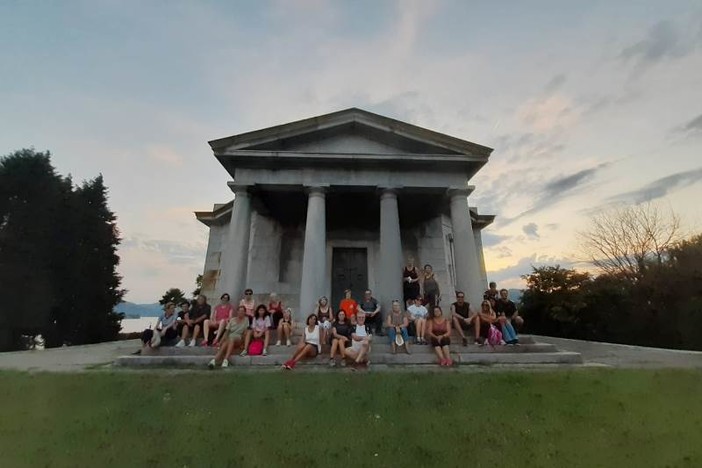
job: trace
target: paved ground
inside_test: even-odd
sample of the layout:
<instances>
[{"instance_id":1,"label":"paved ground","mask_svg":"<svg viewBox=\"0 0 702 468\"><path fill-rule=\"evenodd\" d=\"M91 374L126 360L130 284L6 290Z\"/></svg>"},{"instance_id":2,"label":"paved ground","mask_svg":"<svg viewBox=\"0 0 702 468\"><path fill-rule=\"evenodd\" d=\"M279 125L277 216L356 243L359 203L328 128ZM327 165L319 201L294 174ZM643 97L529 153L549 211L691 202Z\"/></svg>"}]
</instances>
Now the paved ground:
<instances>
[{"instance_id":1,"label":"paved ground","mask_svg":"<svg viewBox=\"0 0 702 468\"><path fill-rule=\"evenodd\" d=\"M702 352L674 350L635 346L574 340L533 335L537 342L555 344L560 351L571 351L580 353L586 364L600 364L624 368L702 368Z\"/></svg>"},{"instance_id":2,"label":"paved ground","mask_svg":"<svg viewBox=\"0 0 702 468\"><path fill-rule=\"evenodd\" d=\"M535 341L554 344L562 351L574 351L582 354L586 365L603 365L621 368L702 368L702 352L671 350L593 342L538 336ZM113 361L116 357L132 353L141 346L138 340L124 341L38 351L0 353L0 369L39 371L72 372L104 367ZM496 366L492 368L515 368L511 366Z\"/></svg>"}]
</instances>

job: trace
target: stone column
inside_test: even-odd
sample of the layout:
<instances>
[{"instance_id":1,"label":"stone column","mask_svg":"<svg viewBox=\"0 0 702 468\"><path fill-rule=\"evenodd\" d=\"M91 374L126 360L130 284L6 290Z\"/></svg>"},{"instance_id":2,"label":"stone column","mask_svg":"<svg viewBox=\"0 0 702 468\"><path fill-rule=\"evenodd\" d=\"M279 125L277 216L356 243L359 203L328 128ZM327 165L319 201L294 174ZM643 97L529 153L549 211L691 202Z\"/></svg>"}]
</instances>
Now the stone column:
<instances>
[{"instance_id":1,"label":"stone column","mask_svg":"<svg viewBox=\"0 0 702 468\"><path fill-rule=\"evenodd\" d=\"M305 232L300 293L300 303L299 308L296 312L296 320L304 320L306 316L313 311L313 307L319 297L325 294L326 276L326 222L325 189L321 187L310 187L308 191L308 201Z\"/></svg>"},{"instance_id":2,"label":"stone column","mask_svg":"<svg viewBox=\"0 0 702 468\"><path fill-rule=\"evenodd\" d=\"M380 199L380 248L379 271L377 284L379 286L376 297L381 303L381 315L385 318L391 309L391 302L395 299L402 301L403 296L402 289L402 273L403 265L399 213L396 189L383 189Z\"/></svg>"},{"instance_id":3,"label":"stone column","mask_svg":"<svg viewBox=\"0 0 702 468\"><path fill-rule=\"evenodd\" d=\"M235 194L229 227L221 270L222 285L220 294L225 292L229 293L234 304L238 303L246 287L248 262L250 243L251 215L251 196L248 190L248 186L230 185L230 187ZM218 300L220 298L209 298Z\"/></svg>"},{"instance_id":4,"label":"stone column","mask_svg":"<svg viewBox=\"0 0 702 468\"><path fill-rule=\"evenodd\" d=\"M485 261L482 242L481 229L477 227L473 226L473 232L478 260L479 263L483 290L487 289L488 284Z\"/></svg>"},{"instance_id":5,"label":"stone column","mask_svg":"<svg viewBox=\"0 0 702 468\"><path fill-rule=\"evenodd\" d=\"M476 308L482 300L483 289L480 269L467 201L467 197L473 189L450 189L449 193L450 201L450 212L453 231L456 278L456 289L464 291L467 301L471 303L471 308Z\"/></svg>"}]
</instances>

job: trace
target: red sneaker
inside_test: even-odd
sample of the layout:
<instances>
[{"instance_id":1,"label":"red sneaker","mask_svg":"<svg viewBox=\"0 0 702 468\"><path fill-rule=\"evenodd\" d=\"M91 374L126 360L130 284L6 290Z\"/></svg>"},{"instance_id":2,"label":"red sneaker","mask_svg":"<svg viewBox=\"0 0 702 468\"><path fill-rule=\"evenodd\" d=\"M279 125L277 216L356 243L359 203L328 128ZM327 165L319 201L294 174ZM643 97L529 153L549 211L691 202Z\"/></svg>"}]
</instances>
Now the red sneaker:
<instances>
[{"instance_id":1,"label":"red sneaker","mask_svg":"<svg viewBox=\"0 0 702 468\"><path fill-rule=\"evenodd\" d=\"M205 340L201 343L201 347L205 347L205 348L209 346L208 341Z\"/></svg>"},{"instance_id":2,"label":"red sneaker","mask_svg":"<svg viewBox=\"0 0 702 468\"><path fill-rule=\"evenodd\" d=\"M445 366L449 367L453 365L453 361L451 359L447 359L446 362Z\"/></svg>"},{"instance_id":3,"label":"red sneaker","mask_svg":"<svg viewBox=\"0 0 702 468\"><path fill-rule=\"evenodd\" d=\"M215 339L212 344L213 347L218 347L219 343L219 341Z\"/></svg>"},{"instance_id":4,"label":"red sneaker","mask_svg":"<svg viewBox=\"0 0 702 468\"><path fill-rule=\"evenodd\" d=\"M446 361L443 359L441 359L439 363L440 366L444 366L446 365Z\"/></svg>"}]
</instances>

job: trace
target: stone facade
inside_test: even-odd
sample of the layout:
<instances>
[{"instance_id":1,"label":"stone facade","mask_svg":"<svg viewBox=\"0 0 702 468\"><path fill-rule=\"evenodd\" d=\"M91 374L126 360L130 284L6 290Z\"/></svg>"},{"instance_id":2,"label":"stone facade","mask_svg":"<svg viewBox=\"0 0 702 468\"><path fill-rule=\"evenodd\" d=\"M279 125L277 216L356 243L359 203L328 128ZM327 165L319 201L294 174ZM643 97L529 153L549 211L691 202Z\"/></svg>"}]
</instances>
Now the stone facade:
<instances>
[{"instance_id":1,"label":"stone facade","mask_svg":"<svg viewBox=\"0 0 702 468\"><path fill-rule=\"evenodd\" d=\"M319 295L331 297L344 281L364 281L353 286L354 291L370 287L386 311L392 299L402 298L401 270L408 255L415 257L417 265L432 264L442 292L441 306L452 303L456 289L465 290L471 303L478 303L487 284L480 231L495 217L478 214L477 209L468 207L468 198L473 189L467 182L487 162L491 149L357 109L347 110L209 142L215 155L233 179L229 184L235 196L232 202L215 205L212 211L196 212L197 219L211 227L205 264L203 292L213 302L225 291L237 301L246 287L252 288L260 300L275 290L286 304L294 307L298 318L310 313ZM360 272L340 260L343 251L357 256ZM356 271L356 279L347 278L349 271Z\"/></svg>"}]
</instances>

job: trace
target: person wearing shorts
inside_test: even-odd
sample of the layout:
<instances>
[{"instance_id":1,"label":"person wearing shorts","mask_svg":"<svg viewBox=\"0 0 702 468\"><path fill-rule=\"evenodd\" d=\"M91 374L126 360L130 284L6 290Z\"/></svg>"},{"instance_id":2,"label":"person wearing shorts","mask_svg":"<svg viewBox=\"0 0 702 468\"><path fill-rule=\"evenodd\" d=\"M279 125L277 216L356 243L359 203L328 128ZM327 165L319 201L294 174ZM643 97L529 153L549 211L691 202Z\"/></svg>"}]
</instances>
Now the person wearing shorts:
<instances>
[{"instance_id":1,"label":"person wearing shorts","mask_svg":"<svg viewBox=\"0 0 702 468\"><path fill-rule=\"evenodd\" d=\"M336 320L331 330L332 340L329 365L333 367L337 366L336 359L337 352L341 358L341 365L345 366L344 354L347 347L351 346L352 340L352 331L355 330L355 326L347 319L344 310L339 310Z\"/></svg>"},{"instance_id":2,"label":"person wearing shorts","mask_svg":"<svg viewBox=\"0 0 702 468\"><path fill-rule=\"evenodd\" d=\"M440 366L452 366L449 347L450 343L451 327L450 321L443 317L442 309L438 306L434 306L432 310L432 316L427 325L427 331L430 338L430 342L438 358Z\"/></svg>"},{"instance_id":3,"label":"person wearing shorts","mask_svg":"<svg viewBox=\"0 0 702 468\"><path fill-rule=\"evenodd\" d=\"M290 359L283 364L283 368L287 370L292 370L301 359L308 358L315 358L321 351L320 332L320 328L317 322L317 318L316 314L310 314L307 318L304 330L304 339L301 341L291 359Z\"/></svg>"},{"instance_id":4,"label":"person wearing shorts","mask_svg":"<svg viewBox=\"0 0 702 468\"><path fill-rule=\"evenodd\" d=\"M351 337L351 346L344 348L344 356L349 359L351 359L356 366L364 363L369 364L367 356L370 351L371 335L369 329L365 323L366 315L363 311L358 311L356 315L356 324L352 327L353 331Z\"/></svg>"},{"instance_id":5,"label":"person wearing shorts","mask_svg":"<svg viewBox=\"0 0 702 468\"><path fill-rule=\"evenodd\" d=\"M213 368L217 366L228 367L230 358L236 348L243 347L245 336L248 330L249 324L245 307L239 305L235 317L229 320L224 332L223 340L214 358L208 363L208 367Z\"/></svg>"},{"instance_id":6,"label":"person wearing shorts","mask_svg":"<svg viewBox=\"0 0 702 468\"><path fill-rule=\"evenodd\" d=\"M462 339L462 345L467 347L468 341L464 332L469 330L471 326L473 327L474 339L475 344L479 344L479 326L476 326L476 320L477 314L471 314L470 305L469 303L465 301L465 294L461 291L457 291L456 294L457 301L451 305L451 311L452 325L456 328Z\"/></svg>"}]
</instances>

